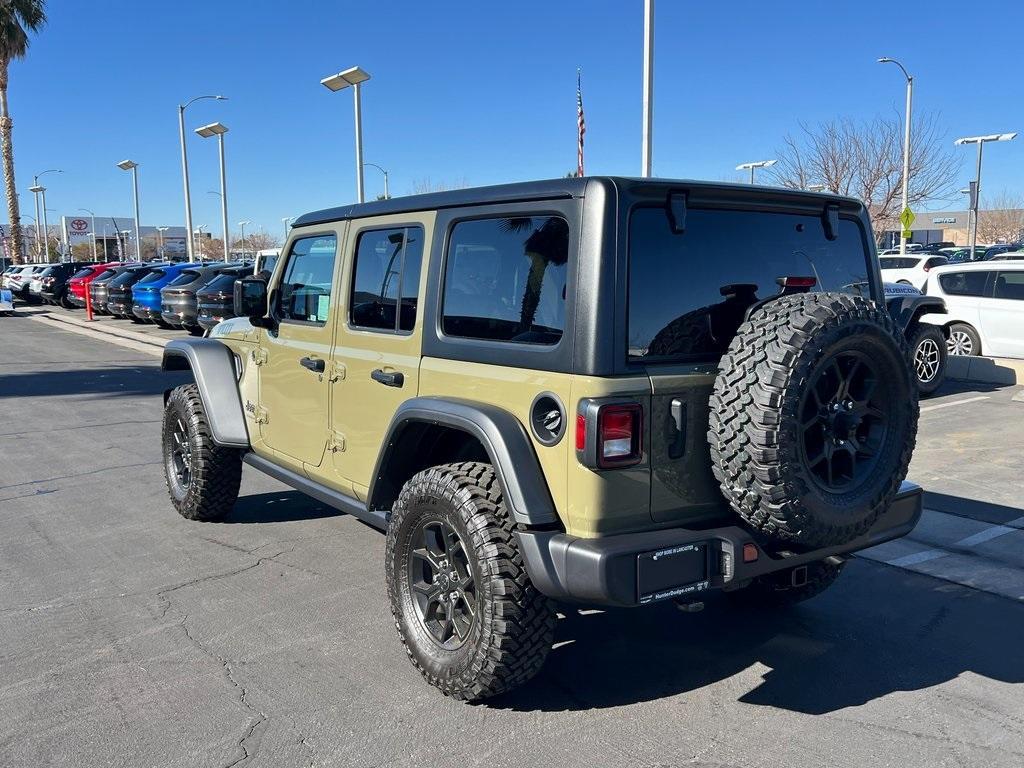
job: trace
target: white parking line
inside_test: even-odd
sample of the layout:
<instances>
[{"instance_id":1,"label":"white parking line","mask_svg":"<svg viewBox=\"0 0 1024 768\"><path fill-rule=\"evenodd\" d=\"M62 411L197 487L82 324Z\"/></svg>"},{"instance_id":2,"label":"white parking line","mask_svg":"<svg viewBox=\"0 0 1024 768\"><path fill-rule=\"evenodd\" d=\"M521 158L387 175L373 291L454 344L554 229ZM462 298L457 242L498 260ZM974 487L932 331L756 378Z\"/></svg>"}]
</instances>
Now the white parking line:
<instances>
[{"instance_id":1,"label":"white parking line","mask_svg":"<svg viewBox=\"0 0 1024 768\"><path fill-rule=\"evenodd\" d=\"M942 403L923 407L920 408L920 412L923 413L940 409L966 404L973 402L989 399L989 396L982 395L951 402Z\"/></svg>"}]
</instances>

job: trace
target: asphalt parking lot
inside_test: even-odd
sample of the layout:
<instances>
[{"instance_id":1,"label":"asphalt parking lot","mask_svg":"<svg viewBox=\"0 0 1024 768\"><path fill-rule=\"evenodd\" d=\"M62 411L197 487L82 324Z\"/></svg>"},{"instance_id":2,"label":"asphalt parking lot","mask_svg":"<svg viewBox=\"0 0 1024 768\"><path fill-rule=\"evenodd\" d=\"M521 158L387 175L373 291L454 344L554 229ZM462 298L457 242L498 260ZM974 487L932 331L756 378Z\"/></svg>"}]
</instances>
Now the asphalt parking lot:
<instances>
[{"instance_id":1,"label":"asphalt parking lot","mask_svg":"<svg viewBox=\"0 0 1024 768\"><path fill-rule=\"evenodd\" d=\"M178 518L166 500L159 448L161 394L168 379L159 372L156 348L93 337L22 315L0 319L0 766L593 766L1021 766L1024 762L1024 516L1020 494L1024 442L1022 388L948 386L922 405L921 432L909 478L928 488L926 517L912 535L854 558L833 590L784 615L738 613L715 600L700 614L684 614L667 605L629 611L561 610L555 648L538 678L512 694L474 707L447 700L420 680L395 637L382 579L383 536L247 468L236 511L223 524L195 523Z\"/></svg>"}]
</instances>

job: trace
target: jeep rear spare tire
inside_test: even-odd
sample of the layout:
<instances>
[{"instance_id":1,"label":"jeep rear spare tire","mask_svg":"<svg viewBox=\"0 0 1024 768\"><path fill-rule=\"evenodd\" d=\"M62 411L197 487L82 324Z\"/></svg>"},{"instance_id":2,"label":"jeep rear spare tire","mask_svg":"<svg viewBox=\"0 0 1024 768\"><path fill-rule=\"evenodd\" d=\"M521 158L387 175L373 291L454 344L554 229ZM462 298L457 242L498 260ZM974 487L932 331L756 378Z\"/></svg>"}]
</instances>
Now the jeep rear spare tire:
<instances>
[{"instance_id":1,"label":"jeep rear spare tire","mask_svg":"<svg viewBox=\"0 0 1024 768\"><path fill-rule=\"evenodd\" d=\"M832 293L803 293L779 297L755 311L741 326L722 359L710 403L709 438L713 472L727 501L743 520L765 540L806 547L824 547L849 541L866 532L891 502L906 474L916 437L919 393L907 359L906 344L886 311L863 297Z\"/></svg>"}]
</instances>

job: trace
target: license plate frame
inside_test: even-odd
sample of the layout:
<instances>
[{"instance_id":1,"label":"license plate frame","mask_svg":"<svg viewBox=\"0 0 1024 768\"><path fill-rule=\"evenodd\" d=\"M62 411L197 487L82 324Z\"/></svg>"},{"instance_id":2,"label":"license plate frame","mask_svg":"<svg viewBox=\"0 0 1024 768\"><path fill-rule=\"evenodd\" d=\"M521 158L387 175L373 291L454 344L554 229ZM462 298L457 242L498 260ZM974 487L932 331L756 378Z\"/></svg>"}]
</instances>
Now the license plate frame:
<instances>
[{"instance_id":1,"label":"license plate frame","mask_svg":"<svg viewBox=\"0 0 1024 768\"><path fill-rule=\"evenodd\" d=\"M710 561L712 549L709 541L691 542L637 555L637 599L640 604L644 604L679 597L708 589L710 585Z\"/></svg>"}]
</instances>

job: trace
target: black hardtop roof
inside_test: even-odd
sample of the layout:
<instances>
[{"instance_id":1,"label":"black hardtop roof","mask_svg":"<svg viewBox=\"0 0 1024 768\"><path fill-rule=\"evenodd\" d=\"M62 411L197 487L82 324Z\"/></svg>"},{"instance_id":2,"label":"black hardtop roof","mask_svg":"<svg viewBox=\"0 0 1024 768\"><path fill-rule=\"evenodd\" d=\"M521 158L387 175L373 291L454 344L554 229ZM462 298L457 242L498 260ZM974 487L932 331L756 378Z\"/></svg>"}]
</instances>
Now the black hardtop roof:
<instances>
[{"instance_id":1,"label":"black hardtop roof","mask_svg":"<svg viewBox=\"0 0 1024 768\"><path fill-rule=\"evenodd\" d=\"M778 187L733 183L675 179L602 176L577 178L573 177L450 190L340 206L307 213L297 218L294 223L295 227L357 218L477 205L577 198L584 197L588 184L599 184L623 191L650 188L662 189L676 187L687 189L720 190L738 195L770 198L799 198L804 200L815 199L837 203L846 209L862 207L859 201L839 195Z\"/></svg>"}]
</instances>

